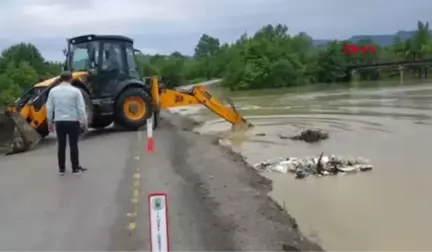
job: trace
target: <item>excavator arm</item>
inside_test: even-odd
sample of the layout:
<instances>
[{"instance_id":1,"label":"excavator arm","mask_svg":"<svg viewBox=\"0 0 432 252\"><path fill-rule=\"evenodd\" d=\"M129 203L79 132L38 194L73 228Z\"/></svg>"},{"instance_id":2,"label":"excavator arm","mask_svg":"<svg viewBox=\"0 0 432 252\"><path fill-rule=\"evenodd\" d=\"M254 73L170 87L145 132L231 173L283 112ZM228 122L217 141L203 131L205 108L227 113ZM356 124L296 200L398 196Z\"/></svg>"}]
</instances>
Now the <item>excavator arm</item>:
<instances>
[{"instance_id":1,"label":"excavator arm","mask_svg":"<svg viewBox=\"0 0 432 252\"><path fill-rule=\"evenodd\" d=\"M154 105L158 105L161 109L165 109L184 106L201 104L208 108L208 109L222 118L232 124L233 130L245 130L253 125L247 122L239 113L231 101L228 102L230 106L227 106L214 96L207 91L204 86L200 85L195 86L189 90L158 89L159 87L157 79L153 78L152 83L152 94Z\"/></svg>"}]
</instances>

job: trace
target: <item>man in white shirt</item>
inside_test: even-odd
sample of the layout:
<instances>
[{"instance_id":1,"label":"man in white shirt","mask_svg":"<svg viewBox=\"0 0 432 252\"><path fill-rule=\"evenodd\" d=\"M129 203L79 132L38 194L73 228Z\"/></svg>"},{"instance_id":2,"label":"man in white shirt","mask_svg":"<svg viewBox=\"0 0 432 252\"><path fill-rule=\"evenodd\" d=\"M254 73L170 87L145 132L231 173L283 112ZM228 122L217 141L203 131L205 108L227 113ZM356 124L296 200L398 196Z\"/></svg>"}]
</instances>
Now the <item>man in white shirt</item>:
<instances>
[{"instance_id":1,"label":"man in white shirt","mask_svg":"<svg viewBox=\"0 0 432 252\"><path fill-rule=\"evenodd\" d=\"M86 108L83 96L79 89L71 85L71 82L73 78L71 73L67 71L60 74L61 83L50 90L47 101L47 119L50 132L56 131L58 143L58 160L59 172L62 177L65 173L66 138L68 137L70 150L70 158L72 166L72 173L77 174L81 171L87 171L79 165L79 160L78 141L81 129L87 129L87 119Z\"/></svg>"}]
</instances>

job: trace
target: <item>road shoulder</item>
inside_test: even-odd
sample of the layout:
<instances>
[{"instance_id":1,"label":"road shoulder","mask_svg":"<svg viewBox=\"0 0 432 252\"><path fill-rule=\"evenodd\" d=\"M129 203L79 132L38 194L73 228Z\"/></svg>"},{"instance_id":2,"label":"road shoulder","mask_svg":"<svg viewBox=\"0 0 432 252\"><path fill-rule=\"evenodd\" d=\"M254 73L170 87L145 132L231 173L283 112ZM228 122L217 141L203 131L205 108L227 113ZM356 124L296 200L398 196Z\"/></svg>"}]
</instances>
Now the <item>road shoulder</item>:
<instances>
[{"instance_id":1,"label":"road shoulder","mask_svg":"<svg viewBox=\"0 0 432 252\"><path fill-rule=\"evenodd\" d=\"M267 194L272 189L271 181L258 174L255 170L246 163L241 156L224 147L217 144L217 138L199 135L191 131L196 123L190 119L181 116L165 113L162 127L168 127L174 134L170 137L174 152L170 156L177 173L188 180L195 193L195 197L200 197L203 209L207 210L215 221L212 228L219 231L221 239L216 238L217 232L206 238L211 245L217 242L227 243L232 242L231 249L242 251L279 251L283 250L318 251L323 249L304 237L298 229L296 221L291 217L272 199ZM230 250L227 246L217 250Z\"/></svg>"}]
</instances>

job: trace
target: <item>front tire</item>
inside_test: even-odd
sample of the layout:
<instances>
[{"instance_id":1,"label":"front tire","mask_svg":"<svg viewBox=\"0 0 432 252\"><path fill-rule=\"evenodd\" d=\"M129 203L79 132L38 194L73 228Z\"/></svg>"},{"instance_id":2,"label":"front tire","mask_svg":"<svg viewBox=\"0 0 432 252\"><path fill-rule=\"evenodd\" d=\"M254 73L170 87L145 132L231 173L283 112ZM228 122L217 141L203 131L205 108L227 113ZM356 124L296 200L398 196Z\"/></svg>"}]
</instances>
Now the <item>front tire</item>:
<instances>
[{"instance_id":1,"label":"front tire","mask_svg":"<svg viewBox=\"0 0 432 252\"><path fill-rule=\"evenodd\" d=\"M136 130L145 125L147 119L151 117L152 113L152 104L150 96L142 89L133 87L134 88L129 88L122 92L117 100L115 107L115 121L120 125L130 130Z\"/></svg>"}]
</instances>

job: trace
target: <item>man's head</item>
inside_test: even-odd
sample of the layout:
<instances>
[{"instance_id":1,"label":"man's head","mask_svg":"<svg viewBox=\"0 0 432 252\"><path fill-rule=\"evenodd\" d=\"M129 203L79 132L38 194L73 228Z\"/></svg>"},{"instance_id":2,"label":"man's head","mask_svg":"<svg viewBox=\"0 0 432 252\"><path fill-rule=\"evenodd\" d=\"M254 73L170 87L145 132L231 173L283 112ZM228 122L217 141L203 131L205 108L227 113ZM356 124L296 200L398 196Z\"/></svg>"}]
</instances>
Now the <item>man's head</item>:
<instances>
[{"instance_id":1,"label":"man's head","mask_svg":"<svg viewBox=\"0 0 432 252\"><path fill-rule=\"evenodd\" d=\"M60 75L60 78L62 82L66 82L70 83L72 81L73 77L71 72L67 71L63 71Z\"/></svg>"}]
</instances>

